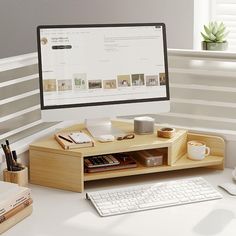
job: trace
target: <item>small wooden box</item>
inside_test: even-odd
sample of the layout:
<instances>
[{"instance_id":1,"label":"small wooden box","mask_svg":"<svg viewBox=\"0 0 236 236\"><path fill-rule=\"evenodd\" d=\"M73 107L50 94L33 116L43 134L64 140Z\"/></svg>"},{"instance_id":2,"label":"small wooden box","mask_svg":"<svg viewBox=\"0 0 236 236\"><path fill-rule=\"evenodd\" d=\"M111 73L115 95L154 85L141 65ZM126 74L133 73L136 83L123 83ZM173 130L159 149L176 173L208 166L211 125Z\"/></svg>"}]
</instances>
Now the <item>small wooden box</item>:
<instances>
[{"instance_id":1,"label":"small wooden box","mask_svg":"<svg viewBox=\"0 0 236 236\"><path fill-rule=\"evenodd\" d=\"M28 169L27 167L23 167L25 168L19 171L9 171L6 169L3 170L3 180L6 182L16 183L20 186L27 186L28 184Z\"/></svg>"}]
</instances>

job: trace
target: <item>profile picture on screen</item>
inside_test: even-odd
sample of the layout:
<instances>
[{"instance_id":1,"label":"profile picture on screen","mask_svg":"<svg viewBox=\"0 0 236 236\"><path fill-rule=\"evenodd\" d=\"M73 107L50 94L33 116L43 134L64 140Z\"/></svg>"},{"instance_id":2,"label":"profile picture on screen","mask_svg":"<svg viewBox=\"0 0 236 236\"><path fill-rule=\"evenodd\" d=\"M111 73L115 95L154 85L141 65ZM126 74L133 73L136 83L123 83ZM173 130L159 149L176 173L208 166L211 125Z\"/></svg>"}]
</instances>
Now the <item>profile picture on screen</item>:
<instances>
[{"instance_id":1,"label":"profile picture on screen","mask_svg":"<svg viewBox=\"0 0 236 236\"><path fill-rule=\"evenodd\" d=\"M42 37L44 38L41 38L41 43L42 45L46 45L48 43L48 39L46 37Z\"/></svg>"}]
</instances>

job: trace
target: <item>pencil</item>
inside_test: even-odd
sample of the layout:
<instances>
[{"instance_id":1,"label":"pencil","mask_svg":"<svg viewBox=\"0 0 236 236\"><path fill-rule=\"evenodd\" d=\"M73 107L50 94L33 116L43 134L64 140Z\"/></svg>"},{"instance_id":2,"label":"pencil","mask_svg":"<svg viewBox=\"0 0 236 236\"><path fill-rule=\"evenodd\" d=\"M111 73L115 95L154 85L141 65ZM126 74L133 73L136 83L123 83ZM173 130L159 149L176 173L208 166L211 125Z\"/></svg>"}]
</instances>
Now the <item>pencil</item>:
<instances>
[{"instance_id":1,"label":"pencil","mask_svg":"<svg viewBox=\"0 0 236 236\"><path fill-rule=\"evenodd\" d=\"M69 139L63 136L59 135L57 136L62 139L71 143L73 143L72 140Z\"/></svg>"}]
</instances>

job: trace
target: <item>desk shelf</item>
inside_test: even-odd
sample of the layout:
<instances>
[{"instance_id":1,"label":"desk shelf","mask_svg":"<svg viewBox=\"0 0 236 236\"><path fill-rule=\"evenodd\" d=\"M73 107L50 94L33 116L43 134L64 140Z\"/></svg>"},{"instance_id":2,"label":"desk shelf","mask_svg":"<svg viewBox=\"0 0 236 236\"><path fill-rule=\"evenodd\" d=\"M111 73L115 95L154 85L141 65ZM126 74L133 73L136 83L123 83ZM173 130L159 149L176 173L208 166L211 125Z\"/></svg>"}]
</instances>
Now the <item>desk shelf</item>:
<instances>
[{"instance_id":1,"label":"desk shelf","mask_svg":"<svg viewBox=\"0 0 236 236\"><path fill-rule=\"evenodd\" d=\"M184 155L175 163L172 166L168 165L163 165L155 167L148 167L144 166L139 163L137 167L135 168L116 170L107 171L95 173L85 173L84 176L84 181L89 181L103 179L119 177L136 175L154 173L167 171L185 169L201 167L218 166L220 166L223 162L224 158L220 156L209 156L204 159L205 160L199 161L194 161L187 158L187 155Z\"/></svg>"},{"instance_id":2,"label":"desk shelf","mask_svg":"<svg viewBox=\"0 0 236 236\"><path fill-rule=\"evenodd\" d=\"M79 192L84 191L84 182L88 181L128 176L153 173L175 170L202 167L208 167L220 169L224 169L224 159L225 145L224 140L220 137L201 134L188 133L186 130L178 130L172 139L157 138L156 133L149 135L136 135L135 139L131 140L117 141L110 143L102 143L96 142L95 147L66 150L62 149L52 136L34 143L30 145L30 182L36 184ZM93 173L84 173L84 166L83 162L85 157L96 155L120 153L123 152L129 152L152 149L158 149L161 148L166 148L166 155L164 165L155 167L146 167L138 163L138 166L134 168L115 170ZM200 140L205 142L211 148L211 154L201 161L195 161L187 159L187 142L190 140ZM126 122L113 122L113 125L118 127L129 134L133 128L133 124ZM64 131L84 130L83 124L71 127Z\"/></svg>"}]
</instances>

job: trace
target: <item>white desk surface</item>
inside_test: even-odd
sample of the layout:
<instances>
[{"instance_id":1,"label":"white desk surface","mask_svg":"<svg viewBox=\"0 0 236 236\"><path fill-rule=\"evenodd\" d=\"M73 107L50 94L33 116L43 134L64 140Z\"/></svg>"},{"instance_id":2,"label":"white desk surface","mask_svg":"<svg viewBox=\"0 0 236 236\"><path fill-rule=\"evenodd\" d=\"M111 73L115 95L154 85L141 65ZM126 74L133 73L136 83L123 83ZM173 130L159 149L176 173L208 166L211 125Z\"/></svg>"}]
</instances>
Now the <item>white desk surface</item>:
<instances>
[{"instance_id":1,"label":"white desk surface","mask_svg":"<svg viewBox=\"0 0 236 236\"><path fill-rule=\"evenodd\" d=\"M96 181L86 183L84 193L77 193L49 188L33 185L29 185L32 190L34 204L34 209L32 215L25 219L3 234L3 236L75 236L140 236L158 236L166 236L179 235L183 236L200 235L207 235L205 236L218 235L227 236L236 235L236 197L231 196L217 187L218 184L226 182L233 182L230 168L223 171L208 169L191 169L189 170L175 171L113 179ZM133 185L191 177L202 176L218 189L223 195L223 199L186 205L158 209L140 212L108 217L100 217L88 200L85 200L85 192L112 188Z\"/></svg>"}]
</instances>

